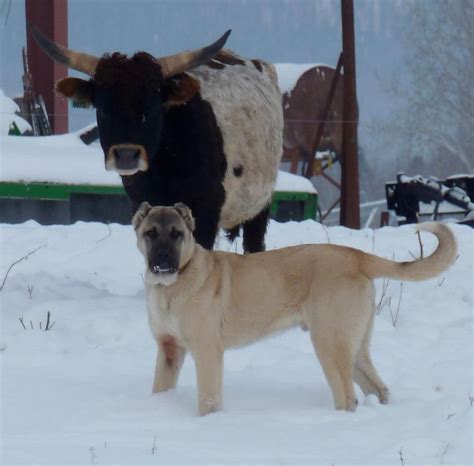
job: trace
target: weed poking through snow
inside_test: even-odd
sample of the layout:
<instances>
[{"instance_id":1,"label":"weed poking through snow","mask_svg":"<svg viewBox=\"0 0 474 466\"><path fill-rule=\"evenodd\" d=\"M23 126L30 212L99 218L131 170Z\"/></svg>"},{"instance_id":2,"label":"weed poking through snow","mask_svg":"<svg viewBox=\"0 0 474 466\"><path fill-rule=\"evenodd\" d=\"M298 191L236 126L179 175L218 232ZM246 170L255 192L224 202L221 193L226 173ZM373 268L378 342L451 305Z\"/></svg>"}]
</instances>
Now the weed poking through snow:
<instances>
[{"instance_id":1,"label":"weed poking through snow","mask_svg":"<svg viewBox=\"0 0 474 466\"><path fill-rule=\"evenodd\" d=\"M49 310L47 313L46 321L44 325L42 321L39 321L39 324L37 324L36 328L42 331L50 331L53 327L55 323L55 321L51 322L51 315ZM18 318L24 330L27 330L27 327L24 322L24 317L20 317ZM29 320L31 330L35 330L35 327L31 319L30 322Z\"/></svg>"},{"instance_id":2,"label":"weed poking through snow","mask_svg":"<svg viewBox=\"0 0 474 466\"><path fill-rule=\"evenodd\" d=\"M400 463L401 461L402 466L405 466L403 455L403 447L401 447L399 451Z\"/></svg>"},{"instance_id":3,"label":"weed poking through snow","mask_svg":"<svg viewBox=\"0 0 474 466\"><path fill-rule=\"evenodd\" d=\"M403 292L403 283L404 282L400 283L400 291L398 303L396 308L394 312L392 309L392 305L391 296L388 303L388 304L391 316L392 324L395 328L396 327L398 320L400 308Z\"/></svg>"},{"instance_id":4,"label":"weed poking through snow","mask_svg":"<svg viewBox=\"0 0 474 466\"><path fill-rule=\"evenodd\" d=\"M390 281L391 280L385 279L383 279L382 285L382 289L380 299L375 309L376 309L376 315L379 315L383 309L387 304L389 297L387 297L387 292Z\"/></svg>"},{"instance_id":5,"label":"weed poking through snow","mask_svg":"<svg viewBox=\"0 0 474 466\"><path fill-rule=\"evenodd\" d=\"M42 245L29 252L17 260L12 263L7 270L0 286L0 293L4 289L8 276L13 267L23 261L27 260L30 256L46 246L47 245Z\"/></svg>"},{"instance_id":6,"label":"weed poking through snow","mask_svg":"<svg viewBox=\"0 0 474 466\"><path fill-rule=\"evenodd\" d=\"M98 463L96 463L97 458L94 447L92 445L89 450L90 450L91 458L91 465L94 466Z\"/></svg>"}]
</instances>

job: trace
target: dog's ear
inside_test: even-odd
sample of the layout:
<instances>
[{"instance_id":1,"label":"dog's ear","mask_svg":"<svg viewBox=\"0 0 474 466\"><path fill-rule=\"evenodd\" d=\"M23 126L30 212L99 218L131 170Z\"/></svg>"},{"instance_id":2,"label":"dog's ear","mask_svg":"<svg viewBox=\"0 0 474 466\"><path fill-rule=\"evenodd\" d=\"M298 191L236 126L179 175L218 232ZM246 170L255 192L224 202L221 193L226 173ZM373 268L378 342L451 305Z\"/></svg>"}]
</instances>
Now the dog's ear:
<instances>
[{"instance_id":1,"label":"dog's ear","mask_svg":"<svg viewBox=\"0 0 474 466\"><path fill-rule=\"evenodd\" d=\"M136 231L144 219L148 214L152 207L148 202L143 202L139 207L132 219L132 225Z\"/></svg>"},{"instance_id":2,"label":"dog's ear","mask_svg":"<svg viewBox=\"0 0 474 466\"><path fill-rule=\"evenodd\" d=\"M192 215L192 211L189 207L182 203L176 203L174 206L175 209L185 222L187 226L191 232L194 232L195 228L195 221Z\"/></svg>"}]
</instances>

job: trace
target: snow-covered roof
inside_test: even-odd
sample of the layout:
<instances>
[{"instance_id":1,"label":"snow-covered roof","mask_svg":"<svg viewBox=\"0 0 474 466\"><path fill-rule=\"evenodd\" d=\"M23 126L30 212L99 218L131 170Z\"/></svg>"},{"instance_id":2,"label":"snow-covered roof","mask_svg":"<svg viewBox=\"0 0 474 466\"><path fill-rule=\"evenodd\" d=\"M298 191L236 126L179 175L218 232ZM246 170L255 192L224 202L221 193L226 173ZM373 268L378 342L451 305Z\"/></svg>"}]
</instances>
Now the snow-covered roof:
<instances>
[{"instance_id":1,"label":"snow-covered roof","mask_svg":"<svg viewBox=\"0 0 474 466\"><path fill-rule=\"evenodd\" d=\"M84 130L78 132L56 136L29 137L25 136L6 136L0 139L0 181L17 182L46 182L72 184L105 185L113 186L121 184L121 179L117 173L105 170L103 152L98 142L88 146L80 140L79 136ZM277 178L276 191L285 191L317 193L311 182L303 177L280 171Z\"/></svg>"},{"instance_id":2,"label":"snow-covered roof","mask_svg":"<svg viewBox=\"0 0 474 466\"><path fill-rule=\"evenodd\" d=\"M105 171L103 152L98 144L87 146L78 138L81 132L56 136L42 136L38 137L20 136L10 136L2 137L0 143L0 158L1 164L0 181L19 182L45 182L75 184L104 185L120 185L121 181L118 173Z\"/></svg>"},{"instance_id":3,"label":"snow-covered roof","mask_svg":"<svg viewBox=\"0 0 474 466\"><path fill-rule=\"evenodd\" d=\"M307 178L287 172L280 170L278 173L275 189L275 191L300 192L312 193L316 194L317 192L313 185Z\"/></svg>"},{"instance_id":4,"label":"snow-covered roof","mask_svg":"<svg viewBox=\"0 0 474 466\"><path fill-rule=\"evenodd\" d=\"M29 137L25 136L8 136L8 122L7 128L0 139L0 181L7 182L49 182L53 183L99 185L114 186L122 184L118 173L105 170L103 153L99 143L94 143L88 146L82 142L79 136L92 127L93 124L74 133L56 136ZM280 171L277 178L276 191L283 191L317 193L311 182L303 177ZM14 101L7 97L0 88L0 98L2 117L4 112L8 113L8 118L18 118L17 123L22 131L30 127L27 122L13 113L19 109Z\"/></svg>"}]
</instances>

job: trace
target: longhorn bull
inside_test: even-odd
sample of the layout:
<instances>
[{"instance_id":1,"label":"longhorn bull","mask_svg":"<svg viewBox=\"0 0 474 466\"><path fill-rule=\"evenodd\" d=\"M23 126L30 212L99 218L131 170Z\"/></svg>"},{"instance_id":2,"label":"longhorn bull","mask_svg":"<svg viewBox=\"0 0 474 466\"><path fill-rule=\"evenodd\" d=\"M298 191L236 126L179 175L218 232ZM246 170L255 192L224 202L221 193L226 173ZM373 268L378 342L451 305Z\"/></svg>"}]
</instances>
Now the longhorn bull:
<instances>
[{"instance_id":1,"label":"longhorn bull","mask_svg":"<svg viewBox=\"0 0 474 466\"><path fill-rule=\"evenodd\" d=\"M88 80L70 77L57 82L57 91L82 105L95 107L100 140L105 159L105 168L119 173L126 191L132 202L133 214L144 200L154 205L173 205L180 201L191 207L196 221L195 238L204 248L212 249L219 226L235 234L242 224L244 249L248 253L263 250L272 193L282 153L283 114L274 66L260 60L247 60L223 48L230 31L208 47L159 58L140 51L129 57L119 53L107 54L99 57L71 50L52 42L32 25L31 32L38 43L51 58L89 76Z\"/></svg>"}]
</instances>

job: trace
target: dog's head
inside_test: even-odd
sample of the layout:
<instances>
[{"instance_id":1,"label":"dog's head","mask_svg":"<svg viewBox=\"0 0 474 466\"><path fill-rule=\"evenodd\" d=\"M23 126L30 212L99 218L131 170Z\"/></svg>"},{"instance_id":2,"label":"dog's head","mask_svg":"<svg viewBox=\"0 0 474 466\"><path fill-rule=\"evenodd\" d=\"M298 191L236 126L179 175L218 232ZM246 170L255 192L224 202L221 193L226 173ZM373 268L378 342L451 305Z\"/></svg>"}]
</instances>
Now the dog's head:
<instances>
[{"instance_id":1,"label":"dog's head","mask_svg":"<svg viewBox=\"0 0 474 466\"><path fill-rule=\"evenodd\" d=\"M193 233L195 226L191 211L185 204L178 203L171 207L152 207L149 203L143 202L134 216L132 221L137 237L137 245L145 259L146 265L145 280L148 284L157 285L171 285L177 280L179 272L184 268L191 258L194 252L195 244Z\"/></svg>"}]
</instances>

